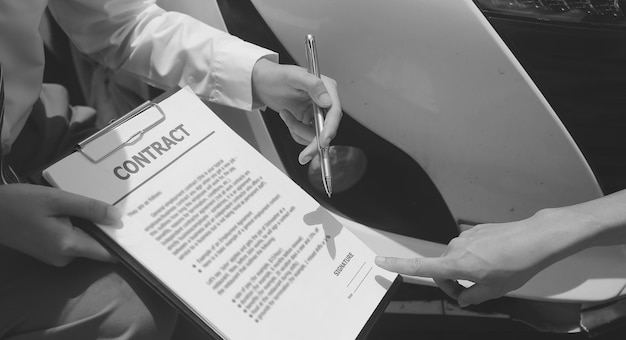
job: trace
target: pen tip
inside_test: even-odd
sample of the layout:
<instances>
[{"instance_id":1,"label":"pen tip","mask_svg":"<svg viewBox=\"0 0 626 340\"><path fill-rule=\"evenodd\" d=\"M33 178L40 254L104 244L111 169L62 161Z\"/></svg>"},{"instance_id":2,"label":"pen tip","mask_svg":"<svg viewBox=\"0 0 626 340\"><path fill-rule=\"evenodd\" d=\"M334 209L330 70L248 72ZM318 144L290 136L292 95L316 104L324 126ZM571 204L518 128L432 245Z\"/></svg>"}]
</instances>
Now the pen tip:
<instances>
[{"instance_id":1,"label":"pen tip","mask_svg":"<svg viewBox=\"0 0 626 340\"><path fill-rule=\"evenodd\" d=\"M332 181L330 177L325 177L324 180L324 184L325 190L329 198L331 197L332 193Z\"/></svg>"}]
</instances>

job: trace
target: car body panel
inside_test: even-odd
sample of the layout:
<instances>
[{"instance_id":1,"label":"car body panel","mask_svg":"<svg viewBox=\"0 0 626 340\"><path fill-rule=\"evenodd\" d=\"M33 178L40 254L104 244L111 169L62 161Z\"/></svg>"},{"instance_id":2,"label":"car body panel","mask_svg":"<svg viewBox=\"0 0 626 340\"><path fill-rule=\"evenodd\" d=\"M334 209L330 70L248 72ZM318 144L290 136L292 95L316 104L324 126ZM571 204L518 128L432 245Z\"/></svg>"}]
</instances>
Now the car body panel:
<instances>
[{"instance_id":1,"label":"car body panel","mask_svg":"<svg viewBox=\"0 0 626 340\"><path fill-rule=\"evenodd\" d=\"M396 144L424 167L442 192L456 218L463 221L492 222L524 218L545 207L565 205L599 197L601 193L593 174L573 141L539 91L470 0L430 0L374 2L370 1L350 1L252 0L254 4L280 39L299 62L304 63L304 33L313 33L317 36L321 71L337 79L344 109L371 130ZM593 248L574 255L549 267L519 289L508 295L526 299L591 303L618 298L626 285L626 257L623 246ZM445 245L372 228L330 211L379 255L405 257L439 256L445 249ZM235 130L279 167L283 168L259 111L245 112L214 106L215 111ZM219 8L214 0L159 0L164 7L187 13L225 30L224 22L214 15ZM435 285L431 279L406 276L407 282L425 285ZM406 9L392 12L390 8Z\"/></svg>"},{"instance_id":2,"label":"car body panel","mask_svg":"<svg viewBox=\"0 0 626 340\"><path fill-rule=\"evenodd\" d=\"M383 4L377 1L356 1L252 0L255 6L286 48L300 64L304 66L303 37L308 33L316 34L321 71L337 80L344 110L363 125L394 144L411 156L423 167L442 194L456 220L480 223L514 220L530 216L542 208L566 205L598 197L601 191L586 161L557 117L539 91L471 0L450 0L388 1Z\"/></svg>"}]
</instances>

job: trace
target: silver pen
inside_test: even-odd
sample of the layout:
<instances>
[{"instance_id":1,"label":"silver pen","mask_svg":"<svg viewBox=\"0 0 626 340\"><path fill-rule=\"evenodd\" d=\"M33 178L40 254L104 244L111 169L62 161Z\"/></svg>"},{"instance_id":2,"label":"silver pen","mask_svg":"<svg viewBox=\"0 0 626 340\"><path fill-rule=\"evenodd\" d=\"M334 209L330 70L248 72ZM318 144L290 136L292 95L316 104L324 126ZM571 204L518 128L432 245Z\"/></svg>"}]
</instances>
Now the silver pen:
<instances>
[{"instance_id":1,"label":"silver pen","mask_svg":"<svg viewBox=\"0 0 626 340\"><path fill-rule=\"evenodd\" d=\"M332 193L332 179L329 155L329 151L327 147L321 147L320 140L324 122L324 110L313 102L315 128L317 140L318 150L320 161L322 180L326 194L330 197ZM308 72L319 78L320 76L315 39L313 35L308 34L305 41Z\"/></svg>"}]
</instances>

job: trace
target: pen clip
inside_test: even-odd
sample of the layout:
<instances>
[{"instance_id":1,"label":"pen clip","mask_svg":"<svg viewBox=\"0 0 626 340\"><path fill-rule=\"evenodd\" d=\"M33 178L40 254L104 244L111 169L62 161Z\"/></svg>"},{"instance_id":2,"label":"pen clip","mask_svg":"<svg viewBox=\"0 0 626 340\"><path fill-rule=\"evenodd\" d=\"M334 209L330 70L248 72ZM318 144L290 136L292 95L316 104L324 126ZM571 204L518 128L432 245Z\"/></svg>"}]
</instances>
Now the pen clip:
<instances>
[{"instance_id":1,"label":"pen clip","mask_svg":"<svg viewBox=\"0 0 626 340\"><path fill-rule=\"evenodd\" d=\"M312 74L318 78L320 78L319 68L315 38L312 34L307 34L305 42L305 46L307 63L307 69L310 74ZM325 111L324 109L320 107L313 101L314 116L315 128L317 140L318 148L320 152L324 149L321 146L320 141L321 133L324 121Z\"/></svg>"},{"instance_id":2,"label":"pen clip","mask_svg":"<svg viewBox=\"0 0 626 340\"><path fill-rule=\"evenodd\" d=\"M317 57L317 50L314 36L309 33L306 37L305 45L307 62L307 68L309 72L319 78L320 74L319 69Z\"/></svg>"}]
</instances>

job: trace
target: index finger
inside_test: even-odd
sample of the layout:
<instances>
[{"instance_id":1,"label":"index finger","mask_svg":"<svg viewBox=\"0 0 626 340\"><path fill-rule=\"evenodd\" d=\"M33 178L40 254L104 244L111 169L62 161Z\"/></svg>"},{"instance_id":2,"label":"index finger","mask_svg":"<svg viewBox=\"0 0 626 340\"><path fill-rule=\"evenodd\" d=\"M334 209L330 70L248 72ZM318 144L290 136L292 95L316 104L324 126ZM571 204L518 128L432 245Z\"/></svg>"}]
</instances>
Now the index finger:
<instances>
[{"instance_id":1,"label":"index finger","mask_svg":"<svg viewBox=\"0 0 626 340\"><path fill-rule=\"evenodd\" d=\"M449 265L447 265L445 260L441 258L418 258L406 259L402 258L377 256L375 259L375 263L381 268L401 274L443 279L460 279L457 274L457 271L452 269Z\"/></svg>"},{"instance_id":2,"label":"index finger","mask_svg":"<svg viewBox=\"0 0 626 340\"><path fill-rule=\"evenodd\" d=\"M318 77L303 70L304 71L290 73L291 77L290 82L294 88L306 92L313 101L314 103L323 108L329 108L333 103L332 93L330 93L327 84L330 81L323 79L328 77L322 76ZM332 85L331 81L328 85Z\"/></svg>"},{"instance_id":3,"label":"index finger","mask_svg":"<svg viewBox=\"0 0 626 340\"><path fill-rule=\"evenodd\" d=\"M116 258L101 244L89 235L82 230L78 228L73 229L74 232L73 237L74 237L73 248L71 249L74 256L87 258L99 261L106 262L116 262Z\"/></svg>"}]
</instances>

